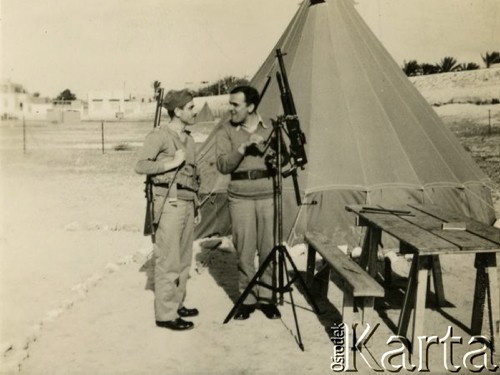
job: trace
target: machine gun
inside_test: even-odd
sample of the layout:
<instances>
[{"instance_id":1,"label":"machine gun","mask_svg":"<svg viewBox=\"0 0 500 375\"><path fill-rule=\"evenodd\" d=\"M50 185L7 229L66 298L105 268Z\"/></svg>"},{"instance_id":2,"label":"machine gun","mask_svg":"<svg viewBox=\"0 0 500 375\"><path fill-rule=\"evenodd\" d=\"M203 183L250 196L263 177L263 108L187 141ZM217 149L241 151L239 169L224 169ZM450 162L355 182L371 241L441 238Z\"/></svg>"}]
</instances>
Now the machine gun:
<instances>
[{"instance_id":1,"label":"machine gun","mask_svg":"<svg viewBox=\"0 0 500 375\"><path fill-rule=\"evenodd\" d=\"M292 176L297 204L299 206L302 204L297 176L297 166L304 170L304 166L307 162L307 158L304 146L306 142L305 134L301 130L299 120L293 99L292 93L290 88L281 50L279 47L276 51L280 70L276 72L276 76L280 92L281 100L284 112L283 121L285 122L287 135L290 141L289 151L290 169L282 173L284 177Z\"/></svg>"},{"instance_id":2,"label":"machine gun","mask_svg":"<svg viewBox=\"0 0 500 375\"><path fill-rule=\"evenodd\" d=\"M263 156L271 146L272 152L266 155L266 164L273 172L273 196L275 221L274 230L274 237L275 245L260 266L256 273L247 286L224 321L225 324L232 318L256 285L270 289L272 293L271 303L284 303L283 294L286 292L290 293L290 299L297 332L297 338L300 349L304 350L301 338L291 286L295 280L299 280L306 295L313 306L315 313L320 312L318 308L286 247L283 243L283 177L292 176L294 185L296 199L299 206L304 204L313 205L317 202L302 203L297 176L297 167L304 169L307 159L304 147L305 142L305 134L301 131L299 120L296 112L283 61L281 50L276 49L280 70L276 74L279 87L284 114L277 116L277 120L271 120L273 124L273 129L265 143L263 151L259 150ZM270 265L272 269L272 284L267 284L260 278ZM294 270L294 276L290 279L287 260ZM287 135L290 143L288 147L284 141L283 132ZM290 163L290 168L284 172L282 167Z\"/></svg>"},{"instance_id":3,"label":"machine gun","mask_svg":"<svg viewBox=\"0 0 500 375\"><path fill-rule=\"evenodd\" d=\"M307 162L306 151L305 153L304 145L306 142L305 134L301 131L299 119L296 110L285 67L283 60L283 55L279 47L276 52L281 73L278 71L276 74L278 84L280 91L280 95L283 108L286 126L287 130L287 134L290 140L290 155L293 161L295 167L303 167Z\"/></svg>"},{"instance_id":4,"label":"machine gun","mask_svg":"<svg viewBox=\"0 0 500 375\"><path fill-rule=\"evenodd\" d=\"M155 234L156 230L154 216L153 182L150 175L147 175L145 183L145 195L147 202L146 208L146 212L143 232L145 236L151 235L153 243L155 242ZM165 89L161 88L159 82L155 81L155 90L156 108L154 122L154 129L160 125L161 115L161 109L163 104L164 90Z\"/></svg>"}]
</instances>

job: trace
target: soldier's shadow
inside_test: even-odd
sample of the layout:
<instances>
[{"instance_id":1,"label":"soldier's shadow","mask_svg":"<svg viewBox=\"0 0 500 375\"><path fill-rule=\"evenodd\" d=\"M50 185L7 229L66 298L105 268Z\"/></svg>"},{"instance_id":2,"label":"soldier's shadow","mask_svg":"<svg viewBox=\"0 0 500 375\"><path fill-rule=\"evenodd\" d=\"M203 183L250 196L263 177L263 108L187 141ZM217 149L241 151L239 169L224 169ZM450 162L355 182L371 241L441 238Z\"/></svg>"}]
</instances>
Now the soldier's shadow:
<instances>
[{"instance_id":1,"label":"soldier's shadow","mask_svg":"<svg viewBox=\"0 0 500 375\"><path fill-rule=\"evenodd\" d=\"M194 261L196 270L200 273L207 270L216 282L224 291L232 301L234 303L238 300L239 296L238 283L238 277L237 258L234 251L217 248L207 249L203 247L200 252L194 255ZM138 272L144 272L146 276L145 290L149 290L154 292L155 260L154 255L152 254L143 264Z\"/></svg>"},{"instance_id":2,"label":"soldier's shadow","mask_svg":"<svg viewBox=\"0 0 500 375\"><path fill-rule=\"evenodd\" d=\"M146 275L146 279L145 290L149 290L154 292L154 274L155 262L154 255L151 254L151 255L145 262L141 267L138 272L144 272Z\"/></svg>"},{"instance_id":3,"label":"soldier's shadow","mask_svg":"<svg viewBox=\"0 0 500 375\"><path fill-rule=\"evenodd\" d=\"M238 282L238 274L237 257L235 252L218 249L210 250L210 259L207 265L208 271L215 281L216 281L217 285L221 287L232 301L235 304L239 297Z\"/></svg>"}]
</instances>

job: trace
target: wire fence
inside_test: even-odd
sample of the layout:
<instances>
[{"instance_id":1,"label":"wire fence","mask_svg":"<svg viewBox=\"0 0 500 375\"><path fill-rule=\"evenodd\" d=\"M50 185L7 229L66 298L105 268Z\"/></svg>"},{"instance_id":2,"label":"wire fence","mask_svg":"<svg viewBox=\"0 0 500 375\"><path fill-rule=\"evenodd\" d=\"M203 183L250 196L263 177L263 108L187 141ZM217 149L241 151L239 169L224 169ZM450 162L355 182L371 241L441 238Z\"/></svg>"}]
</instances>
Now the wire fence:
<instances>
[{"instance_id":1,"label":"wire fence","mask_svg":"<svg viewBox=\"0 0 500 375\"><path fill-rule=\"evenodd\" d=\"M139 148L142 144L146 136L153 128L153 121L77 121L66 123L54 123L47 121L23 120L5 120L0 123L0 150L21 150L25 153L43 150L64 149L77 149L94 150L100 153L104 153L112 151L124 151ZM191 129L196 142L201 143L208 135L214 126L215 122L195 124Z\"/></svg>"},{"instance_id":2,"label":"wire fence","mask_svg":"<svg viewBox=\"0 0 500 375\"><path fill-rule=\"evenodd\" d=\"M4 120L0 122L0 151L5 152L15 151L27 154L34 154L44 151L64 150L72 152L73 150L84 151L93 155L114 153L128 151L134 151L140 148L147 134L153 129L153 121L76 121L64 123L45 121L20 119L22 120ZM446 123L449 128L458 136L463 146L474 158L479 165L492 180L497 189L500 184L500 120L497 115L492 116L488 109L487 116L480 123L467 119L457 123ZM214 128L217 121L195 124L190 129L196 142L200 144L205 140Z\"/></svg>"}]
</instances>

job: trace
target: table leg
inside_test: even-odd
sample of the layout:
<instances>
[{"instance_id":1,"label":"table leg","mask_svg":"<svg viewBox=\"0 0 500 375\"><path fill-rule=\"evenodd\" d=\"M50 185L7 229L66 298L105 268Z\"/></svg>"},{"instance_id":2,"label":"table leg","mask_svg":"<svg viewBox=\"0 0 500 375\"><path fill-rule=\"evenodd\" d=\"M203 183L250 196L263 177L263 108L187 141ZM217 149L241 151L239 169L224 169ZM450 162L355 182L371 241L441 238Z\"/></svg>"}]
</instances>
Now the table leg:
<instances>
[{"instance_id":1,"label":"table leg","mask_svg":"<svg viewBox=\"0 0 500 375\"><path fill-rule=\"evenodd\" d=\"M327 298L330 279L330 267L328 263L326 262L325 261L316 274L314 279L316 280L318 287L318 291L319 295L323 298Z\"/></svg>"},{"instance_id":2,"label":"table leg","mask_svg":"<svg viewBox=\"0 0 500 375\"><path fill-rule=\"evenodd\" d=\"M313 247L313 246L308 245L307 265L306 276L306 285L310 288L312 288L314 278L316 255L316 251Z\"/></svg>"},{"instance_id":3,"label":"table leg","mask_svg":"<svg viewBox=\"0 0 500 375\"><path fill-rule=\"evenodd\" d=\"M373 326L374 318L374 297L363 297L362 302L363 300L362 313L362 324L368 323L369 324Z\"/></svg>"},{"instance_id":4,"label":"table leg","mask_svg":"<svg viewBox=\"0 0 500 375\"><path fill-rule=\"evenodd\" d=\"M437 304L439 307L443 307L445 304L445 298L443 282L439 256L435 255L430 258L432 270L433 282L435 294L436 294Z\"/></svg>"},{"instance_id":5,"label":"table leg","mask_svg":"<svg viewBox=\"0 0 500 375\"><path fill-rule=\"evenodd\" d=\"M476 277L474 294L473 301L472 317L471 326L471 335L480 335L482 328L483 324L484 308L486 297L486 293L487 275L484 267L477 266ZM476 265L477 263L477 255L476 257Z\"/></svg>"},{"instance_id":6,"label":"table leg","mask_svg":"<svg viewBox=\"0 0 500 375\"><path fill-rule=\"evenodd\" d=\"M476 275L476 282L474 296L474 300L471 329L473 335L483 335L490 338L494 348L500 346L500 300L498 292L498 278L496 260L496 256L494 253L476 254L475 267L477 268ZM484 316L484 311L485 303L488 311L487 324L483 324Z\"/></svg>"},{"instance_id":7,"label":"table leg","mask_svg":"<svg viewBox=\"0 0 500 375\"><path fill-rule=\"evenodd\" d=\"M346 324L348 327L352 327L352 325L354 322L354 298L350 291L344 291L342 309L342 322Z\"/></svg>"},{"instance_id":8,"label":"table leg","mask_svg":"<svg viewBox=\"0 0 500 375\"><path fill-rule=\"evenodd\" d=\"M381 240L381 230L377 228L371 227L367 227L367 231L364 239L361 257L360 262L361 267L365 269L372 277L376 277L377 273L377 264L378 246Z\"/></svg>"},{"instance_id":9,"label":"table leg","mask_svg":"<svg viewBox=\"0 0 500 375\"><path fill-rule=\"evenodd\" d=\"M488 266L487 270L489 282L488 284L489 296L489 315L492 328L493 343L493 348L496 353L500 353L500 351L495 349L497 349L500 347L500 304L499 291L498 276L497 274L498 270L496 266L496 258L495 254L491 254L491 258L493 259L494 263Z\"/></svg>"},{"instance_id":10,"label":"table leg","mask_svg":"<svg viewBox=\"0 0 500 375\"><path fill-rule=\"evenodd\" d=\"M366 270L368 265L370 248L370 243L371 229L370 227L366 227L366 232L363 240L362 251L360 257L359 263L362 268Z\"/></svg>"},{"instance_id":11,"label":"table leg","mask_svg":"<svg viewBox=\"0 0 500 375\"><path fill-rule=\"evenodd\" d=\"M426 257L419 257L418 263L418 275L416 284L416 290L415 294L416 296L413 321L412 347L416 342L419 336L423 336L424 332L424 324L425 320L424 317L426 301L427 287L428 278L430 267L430 261L429 257L425 256Z\"/></svg>"},{"instance_id":12,"label":"table leg","mask_svg":"<svg viewBox=\"0 0 500 375\"><path fill-rule=\"evenodd\" d=\"M423 336L424 322L424 317L428 279L430 266L429 257L420 257L415 254L413 259L408 281L405 298L398 324L398 336L408 337L407 332L412 310L413 310L412 348L419 336Z\"/></svg>"},{"instance_id":13,"label":"table leg","mask_svg":"<svg viewBox=\"0 0 500 375\"><path fill-rule=\"evenodd\" d=\"M404 300L398 323L398 336L408 337L407 336L408 325L409 323L412 309L414 305L415 297L416 285L416 281L418 270L418 255L415 254L413 258L411 268L409 273L406 291Z\"/></svg>"}]
</instances>

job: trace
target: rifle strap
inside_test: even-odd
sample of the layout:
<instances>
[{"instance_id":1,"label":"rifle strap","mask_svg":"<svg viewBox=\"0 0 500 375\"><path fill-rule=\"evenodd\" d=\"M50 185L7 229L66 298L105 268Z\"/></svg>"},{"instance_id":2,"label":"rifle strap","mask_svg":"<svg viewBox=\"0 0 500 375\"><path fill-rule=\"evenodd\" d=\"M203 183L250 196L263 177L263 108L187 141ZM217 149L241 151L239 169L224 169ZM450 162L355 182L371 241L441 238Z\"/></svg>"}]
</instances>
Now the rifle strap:
<instances>
[{"instance_id":1,"label":"rifle strap","mask_svg":"<svg viewBox=\"0 0 500 375\"><path fill-rule=\"evenodd\" d=\"M182 166L178 166L175 171L172 181L169 185L167 192L160 205L159 216L157 220L155 217L155 223L159 223L163 210L165 204L168 199L170 203L176 205L177 198L176 189L177 189L175 181L176 177L178 173ZM169 198L169 197L172 187L175 189L175 194L174 196Z\"/></svg>"},{"instance_id":2,"label":"rifle strap","mask_svg":"<svg viewBox=\"0 0 500 375\"><path fill-rule=\"evenodd\" d=\"M161 209L159 211L159 216L157 220L155 217L155 223L159 223L163 210L165 204L167 200L174 205L176 205L177 199L177 189L176 178L179 172L182 168L182 162L176 169L171 181L169 184L167 192L165 196L160 205ZM172 136L171 140L175 150L177 150L181 148L176 138Z\"/></svg>"}]
</instances>

